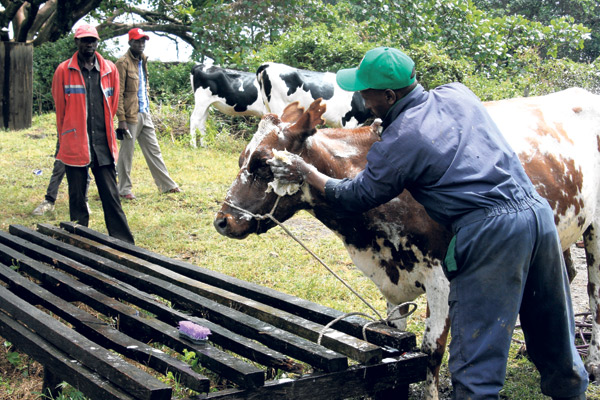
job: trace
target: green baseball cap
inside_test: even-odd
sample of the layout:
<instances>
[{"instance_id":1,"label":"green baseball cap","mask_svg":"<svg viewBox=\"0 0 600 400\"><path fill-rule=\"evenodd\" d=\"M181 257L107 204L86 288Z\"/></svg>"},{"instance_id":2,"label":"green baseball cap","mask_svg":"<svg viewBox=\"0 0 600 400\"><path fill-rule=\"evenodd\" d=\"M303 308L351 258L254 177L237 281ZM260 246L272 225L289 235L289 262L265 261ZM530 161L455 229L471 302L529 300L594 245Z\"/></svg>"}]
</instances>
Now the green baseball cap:
<instances>
[{"instance_id":1,"label":"green baseball cap","mask_svg":"<svg viewBox=\"0 0 600 400\"><path fill-rule=\"evenodd\" d=\"M390 89L394 90L403 88L408 86L415 82L415 63L411 58L401 51L394 48L386 47L378 47L367 52L358 66L359 67L339 70L336 75L336 81L341 88L348 91L358 91L368 89Z\"/></svg>"}]
</instances>

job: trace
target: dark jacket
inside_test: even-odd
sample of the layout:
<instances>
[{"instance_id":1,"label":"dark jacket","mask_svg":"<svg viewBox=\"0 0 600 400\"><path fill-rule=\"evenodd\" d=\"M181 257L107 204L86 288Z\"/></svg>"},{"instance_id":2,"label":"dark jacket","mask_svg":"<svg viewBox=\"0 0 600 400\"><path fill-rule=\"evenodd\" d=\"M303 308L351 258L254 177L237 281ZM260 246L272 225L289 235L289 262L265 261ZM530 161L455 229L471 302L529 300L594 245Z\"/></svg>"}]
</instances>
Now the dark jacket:
<instances>
[{"instance_id":1,"label":"dark jacket","mask_svg":"<svg viewBox=\"0 0 600 400\"><path fill-rule=\"evenodd\" d=\"M391 200L406 189L422 204L433 219L450 228L456 229L464 224L485 216L487 210L538 196L519 159L499 130L476 95L462 84L455 83L441 86L428 92L419 85L410 93L395 104L386 116L381 141L374 143L368 153L366 167L352 180L329 180L326 185L326 195L328 199L347 211L362 212Z\"/></svg>"}]
</instances>

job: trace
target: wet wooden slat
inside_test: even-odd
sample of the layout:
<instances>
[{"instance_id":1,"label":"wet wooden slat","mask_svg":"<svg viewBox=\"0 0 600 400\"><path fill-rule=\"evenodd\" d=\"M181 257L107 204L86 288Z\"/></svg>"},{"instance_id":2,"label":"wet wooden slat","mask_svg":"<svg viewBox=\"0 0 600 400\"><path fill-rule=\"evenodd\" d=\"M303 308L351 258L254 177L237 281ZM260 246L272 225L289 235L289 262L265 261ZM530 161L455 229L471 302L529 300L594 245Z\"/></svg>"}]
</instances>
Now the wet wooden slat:
<instances>
[{"instance_id":1,"label":"wet wooden slat","mask_svg":"<svg viewBox=\"0 0 600 400\"><path fill-rule=\"evenodd\" d=\"M110 400L133 400L133 397L117 388L104 378L69 357L36 334L32 332L0 310L0 336L11 342L20 351L25 353L45 366L45 369L51 369L54 376L60 381L67 381L85 395Z\"/></svg>"},{"instance_id":2,"label":"wet wooden slat","mask_svg":"<svg viewBox=\"0 0 600 400\"><path fill-rule=\"evenodd\" d=\"M424 379L425 375L423 368L426 363L426 355L419 353L396 359L387 359L382 363L372 366L361 366L351 367L347 370L328 374L318 373L292 380L282 380L269 382L262 387L252 391L233 389L191 397L185 400L260 400L264 399L275 400L304 399L316 400L349 399L356 398L356 394L373 395L386 388L402 386ZM396 400L407 399L408 391L403 395L397 395L392 399Z\"/></svg>"},{"instance_id":3,"label":"wet wooden slat","mask_svg":"<svg viewBox=\"0 0 600 400\"><path fill-rule=\"evenodd\" d=\"M264 383L264 374L261 370L211 346L200 347L178 337L178 331L174 326L178 321L189 319L212 330L211 340L234 350L251 359L265 362L270 367L296 371L300 367L283 355L250 341L207 321L188 316L164 305L148 295L140 292L131 286L122 284L88 267L83 266L59 254L47 250L17 237L0 232L0 260L7 262L12 259L17 260L21 269L44 283L48 287L55 287L62 295L69 294L102 313L119 320L119 328L130 335L136 337L140 340L160 342L181 353L186 349L195 351L201 363L215 372L230 380L243 386L255 386ZM129 301L152 313L168 314L171 325L154 319L140 318L138 311L52 269L37 270L29 258L18 252L23 252L44 262L50 262L72 274L76 275L81 281L98 288L107 286L111 295L124 298ZM9 246L15 251L2 250L3 245Z\"/></svg>"},{"instance_id":4,"label":"wet wooden slat","mask_svg":"<svg viewBox=\"0 0 600 400\"><path fill-rule=\"evenodd\" d=\"M328 372L339 371L347 368L348 361L345 356L294 335L235 310L156 278L130 269L110 260L92 254L86 251L21 226L10 225L9 229L10 233L23 238L29 241L83 263L124 282L128 283L157 295L200 314L205 314L205 318L220 325L263 343L274 349L285 353L292 357L310 364L317 368Z\"/></svg>"},{"instance_id":5,"label":"wet wooden slat","mask_svg":"<svg viewBox=\"0 0 600 400\"><path fill-rule=\"evenodd\" d=\"M243 296L313 321L319 324L325 325L344 314L342 312L262 286L241 280L188 263L170 258L130 244L80 225L70 222L61 222L60 226L67 231L82 236L111 247L115 249L161 266L196 280L216 286ZM368 320L356 316L352 316L339 321L334 325L335 329L362 339L364 324L370 324L366 331L367 339L370 343L392 348L402 351L412 351L416 346L416 339L413 334L395 329L382 324L373 324Z\"/></svg>"},{"instance_id":6,"label":"wet wooden slat","mask_svg":"<svg viewBox=\"0 0 600 400\"><path fill-rule=\"evenodd\" d=\"M119 263L133 269L150 275L235 309L292 333L315 342L323 330L322 344L330 349L348 356L362 363L371 364L381 361L382 355L382 348L333 329L324 330L324 326L289 313L208 284L194 280L185 276L127 254L118 251L96 242L46 225L40 227L40 232L48 235L59 236L68 243Z\"/></svg>"},{"instance_id":7,"label":"wet wooden slat","mask_svg":"<svg viewBox=\"0 0 600 400\"><path fill-rule=\"evenodd\" d=\"M40 305L59 316L92 341L126 356L138 362L146 364L165 375L170 371L184 384L194 390L201 392L209 391L210 382L208 378L193 371L189 365L173 358L161 351L132 338L79 308L51 293L9 268L0 264L0 280L9 284L9 289L22 298ZM7 255L17 262L20 268L27 266L26 272L34 272L38 276L48 273L55 274L56 272L32 260L28 260L17 252L0 245L0 256ZM92 289L88 287L84 287L79 291L84 292ZM67 283L78 285L73 279ZM63 290L65 286L60 286L59 292ZM69 277L64 277L63 281L68 281ZM262 385L264 381L260 380L258 384Z\"/></svg>"},{"instance_id":8,"label":"wet wooden slat","mask_svg":"<svg viewBox=\"0 0 600 400\"><path fill-rule=\"evenodd\" d=\"M150 400L171 399L172 388L164 384L150 375L131 365L95 343L20 298L4 287L0 285L0 308L17 320L21 321L38 334L46 339L54 346L93 370L135 397Z\"/></svg>"}]
</instances>

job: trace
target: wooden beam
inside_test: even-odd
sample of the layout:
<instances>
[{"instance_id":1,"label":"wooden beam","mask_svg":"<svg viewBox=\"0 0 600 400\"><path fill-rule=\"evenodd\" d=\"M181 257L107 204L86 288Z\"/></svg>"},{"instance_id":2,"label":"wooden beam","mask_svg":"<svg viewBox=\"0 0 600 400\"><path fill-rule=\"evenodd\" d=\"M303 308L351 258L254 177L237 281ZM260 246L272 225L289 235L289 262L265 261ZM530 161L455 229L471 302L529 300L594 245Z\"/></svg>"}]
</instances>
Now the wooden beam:
<instances>
[{"instance_id":1,"label":"wooden beam","mask_svg":"<svg viewBox=\"0 0 600 400\"><path fill-rule=\"evenodd\" d=\"M102 346L113 350L131 359L149 366L165 375L170 371L181 383L198 392L208 392L210 383L208 378L193 371L189 365L171 357L159 350L135 339L117 330L105 322L66 301L42 288L8 267L0 264L0 279L8 284L11 291L27 301L41 305L67 322L89 339ZM18 264L20 268L26 269L27 273L32 273L41 277L47 273L52 274L59 273L8 248L0 244L0 253L5 254L15 253L11 256ZM85 293L94 289L65 276L64 281L71 285L78 287L78 293ZM58 283L59 287L57 292L63 292L66 287ZM56 284L51 287L57 288Z\"/></svg>"},{"instance_id":2,"label":"wooden beam","mask_svg":"<svg viewBox=\"0 0 600 400\"><path fill-rule=\"evenodd\" d=\"M11 342L20 351L28 355L44 366L46 370L52 370L52 382L66 382L80 391L86 396L92 398L99 398L107 400L135 400L131 396L112 385L108 380L77 362L67 355L57 349L45 340L16 321L5 313L0 311L0 336Z\"/></svg>"},{"instance_id":3,"label":"wooden beam","mask_svg":"<svg viewBox=\"0 0 600 400\"><path fill-rule=\"evenodd\" d=\"M60 227L67 231L92 240L122 252L163 267L192 279L212 285L312 321L324 325L345 314L337 310L265 287L238 279L195 265L161 255L98 232L86 227L70 222L61 222ZM414 350L416 346L416 338L413 333L401 331L383 324L371 324L372 321L356 316L352 316L339 321L334 325L335 329L363 340L363 327L370 323L366 331L367 341L374 344L395 349L401 352ZM61 236L58 232L50 233L54 227L44 224L38 224L38 230L54 235Z\"/></svg>"},{"instance_id":4,"label":"wooden beam","mask_svg":"<svg viewBox=\"0 0 600 400\"><path fill-rule=\"evenodd\" d=\"M266 358L268 366L291 371L299 370L301 367L288 358L272 350L267 349L205 320L200 320L176 311L158 302L153 298L128 285L124 286L90 268L80 265L56 253L47 250L16 237L0 232L0 261L7 263L14 259L22 271L30 275L61 296L73 297L104 314L119 320L119 329L140 340L163 343L182 354L185 349L195 351L202 364L227 379L244 387L251 387L264 384L264 371L211 346L200 347L180 338L175 327L178 321L191 319L195 322L208 327L213 333L211 340L226 347L236 350L242 349L241 354L260 361ZM142 317L137 310L99 292L87 284L99 286L106 285L113 288L112 295L123 297L147 310L170 314L170 324L156 320ZM40 258L46 262L51 262L77 276L81 280L76 280L58 271L44 266L29 257L18 252L25 251L32 256ZM227 346L232 343L236 345Z\"/></svg>"},{"instance_id":5,"label":"wooden beam","mask_svg":"<svg viewBox=\"0 0 600 400\"><path fill-rule=\"evenodd\" d=\"M136 257L119 251L91 240L72 234L51 226L40 226L40 232L54 237L58 236L70 244L111 260L140 272L147 274L178 286L204 297L239 311L316 343L322 331L322 344L330 349L350 357L363 364L373 364L382 360L382 351L380 347L333 329L326 329L321 325L309 320L261 303L215 286L198 281Z\"/></svg>"},{"instance_id":6,"label":"wooden beam","mask_svg":"<svg viewBox=\"0 0 600 400\"><path fill-rule=\"evenodd\" d=\"M144 288L144 290L169 300L178 304L185 305L187 309L211 321L269 346L274 349L285 353L292 357L310 364L314 367L328 372L344 370L349 365L346 357L327 348L306 340L230 308L178 287L151 276L130 269L110 260L96 256L84 250L62 242L21 226L10 225L9 229L10 233L53 251L57 252L129 284Z\"/></svg>"},{"instance_id":7,"label":"wooden beam","mask_svg":"<svg viewBox=\"0 0 600 400\"><path fill-rule=\"evenodd\" d=\"M95 371L135 397L147 400L165 400L171 398L172 388L164 384L153 377L116 356L108 350L103 348L44 312L31 305L14 294L4 287L0 285L0 308L17 320L22 322L39 335L45 338L54 346Z\"/></svg>"}]
</instances>

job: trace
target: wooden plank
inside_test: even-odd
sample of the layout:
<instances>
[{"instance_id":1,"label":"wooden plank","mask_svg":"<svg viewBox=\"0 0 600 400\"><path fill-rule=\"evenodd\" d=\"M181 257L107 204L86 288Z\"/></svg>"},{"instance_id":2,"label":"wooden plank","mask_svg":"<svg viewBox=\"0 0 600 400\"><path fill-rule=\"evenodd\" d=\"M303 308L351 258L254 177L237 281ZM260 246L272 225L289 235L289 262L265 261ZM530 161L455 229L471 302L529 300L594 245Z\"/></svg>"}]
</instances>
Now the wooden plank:
<instances>
[{"instance_id":1,"label":"wooden plank","mask_svg":"<svg viewBox=\"0 0 600 400\"><path fill-rule=\"evenodd\" d=\"M79 332L99 345L113 350L131 359L149 366L165 375L170 371L183 384L192 389L199 392L207 392L210 387L210 380L206 377L193 371L189 365L171 357L157 349L132 338L117 330L108 324L42 288L8 267L0 264L0 279L8 284L11 291L27 301L41 305L69 323ZM21 260L20 257L26 257L0 244L0 252L16 253L12 257L17 263L21 269L26 262L30 263L28 270L34 269L44 275L44 269L50 269L32 260ZM79 283L81 292L92 289ZM77 282L71 279L71 283L77 285ZM64 291L64 286L57 291ZM57 273L50 270L49 273Z\"/></svg>"},{"instance_id":2,"label":"wooden plank","mask_svg":"<svg viewBox=\"0 0 600 400\"><path fill-rule=\"evenodd\" d=\"M110 296L121 299L137 306L156 316L161 321L144 319L140 321L130 307L103 295L99 292L90 292L87 301L94 308L107 315L111 315L116 318L121 318L121 326L125 331L128 326L125 322L130 322L133 332L140 333L149 331L147 339L159 339L181 353L187 343L170 334L172 325L176 325L179 321L189 319L212 330L211 341L228 349L246 358L270 367L292 372L298 371L302 367L286 356L261 344L230 331L204 319L191 316L168 307L151 296L130 285L118 281L102 273L59 254L51 251L15 236L0 231L0 242L33 258L55 266L75 276L81 281L102 291ZM235 368L245 371L243 367L232 363L230 368ZM150 325L149 329L141 330L145 325ZM169 329L164 328L164 324L169 324ZM160 332L165 333L161 337Z\"/></svg>"},{"instance_id":3,"label":"wooden plank","mask_svg":"<svg viewBox=\"0 0 600 400\"><path fill-rule=\"evenodd\" d=\"M19 350L44 365L45 369L50 369L55 377L54 381L66 382L80 391L89 398L112 400L134 400L131 396L112 385L103 377L83 366L57 349L38 335L32 332L4 313L0 311L0 336L11 342Z\"/></svg>"},{"instance_id":4,"label":"wooden plank","mask_svg":"<svg viewBox=\"0 0 600 400\"><path fill-rule=\"evenodd\" d=\"M122 285L96 271L76 263L58 254L47 250L17 237L0 232L0 256L0 260L7 263L11 260L17 260L21 270L41 281L45 286L56 289L61 296L70 295L87 304L96 310L119 320L119 329L140 340L160 342L181 353L186 349L195 351L202 365L221 375L225 378L245 387L251 387L264 384L264 374L262 370L211 346L201 347L179 338L177 329L172 326L182 320L191 319L195 322L208 327L213 333L210 340L234 350L242 349L239 353L253 360L262 361L266 358L268 366L296 372L300 367L287 357L254 342L250 341L205 320L194 319L157 302L149 296L128 285ZM26 252L35 258L40 257L42 261L54 263L88 283L97 287L104 285L113 287L112 295L124 297L152 313L170 314L169 324L153 319L142 318L138 315L138 311L115 300L53 269L37 267L37 262L18 252ZM135 297L138 297L144 301L136 301ZM7 244L15 250L4 246Z\"/></svg>"},{"instance_id":5,"label":"wooden plank","mask_svg":"<svg viewBox=\"0 0 600 400\"><path fill-rule=\"evenodd\" d=\"M198 266L161 255L98 232L83 226L69 222L61 222L60 226L67 231L109 246L117 250L161 266L188 277L229 291L313 321L322 325L324 325L345 314L337 310L327 307L268 288L238 279ZM400 351L412 351L416 346L416 338L413 333L401 331L383 324L372 324L367 328L366 333L368 342L378 345L396 349ZM351 316L336 323L335 329L361 339L363 327L371 321L355 316ZM40 223L39 228L47 226Z\"/></svg>"},{"instance_id":6,"label":"wooden plank","mask_svg":"<svg viewBox=\"0 0 600 400\"><path fill-rule=\"evenodd\" d=\"M322 344L330 349L353 358L361 363L370 364L379 362L382 357L382 348L333 329L324 330L324 326L281 310L258 302L214 286L198 281L130 255L121 252L96 242L51 226L45 225L40 227L40 232L54 237L59 236L69 243L80 248L91 249L93 253L119 263L128 267L174 284L185 289L259 319L280 328L312 341L316 343L322 331Z\"/></svg>"},{"instance_id":7,"label":"wooden plank","mask_svg":"<svg viewBox=\"0 0 600 400\"><path fill-rule=\"evenodd\" d=\"M286 353L292 357L310 364L314 367L329 372L342 370L347 367L348 361L345 356L301 338L235 310L161 280L136 271L132 270L110 260L93 255L83 250L56 240L24 227L12 224L9 228L11 234L18 236L99 270L127 283L138 286L143 285L157 295L181 305L213 322L217 323L245 336L250 337L276 350Z\"/></svg>"},{"instance_id":8,"label":"wooden plank","mask_svg":"<svg viewBox=\"0 0 600 400\"><path fill-rule=\"evenodd\" d=\"M293 380L279 380L268 382L262 387L255 390L244 390L232 389L190 397L185 400L260 400L264 399L275 400L303 399L320 400L330 400L356 398L357 394L366 395L374 395L379 392L404 386L425 379L425 371L428 357L422 353L411 353L401 357L384 359L382 363L370 366L352 366L348 370L327 374L319 373L309 374Z\"/></svg>"},{"instance_id":9,"label":"wooden plank","mask_svg":"<svg viewBox=\"0 0 600 400\"><path fill-rule=\"evenodd\" d=\"M136 368L62 323L13 294L6 288L0 285L0 308L4 310L16 320L21 321L38 334L43 337L60 350L92 369L134 396L141 399L154 400L171 399L172 388L164 384L148 374Z\"/></svg>"}]
</instances>

